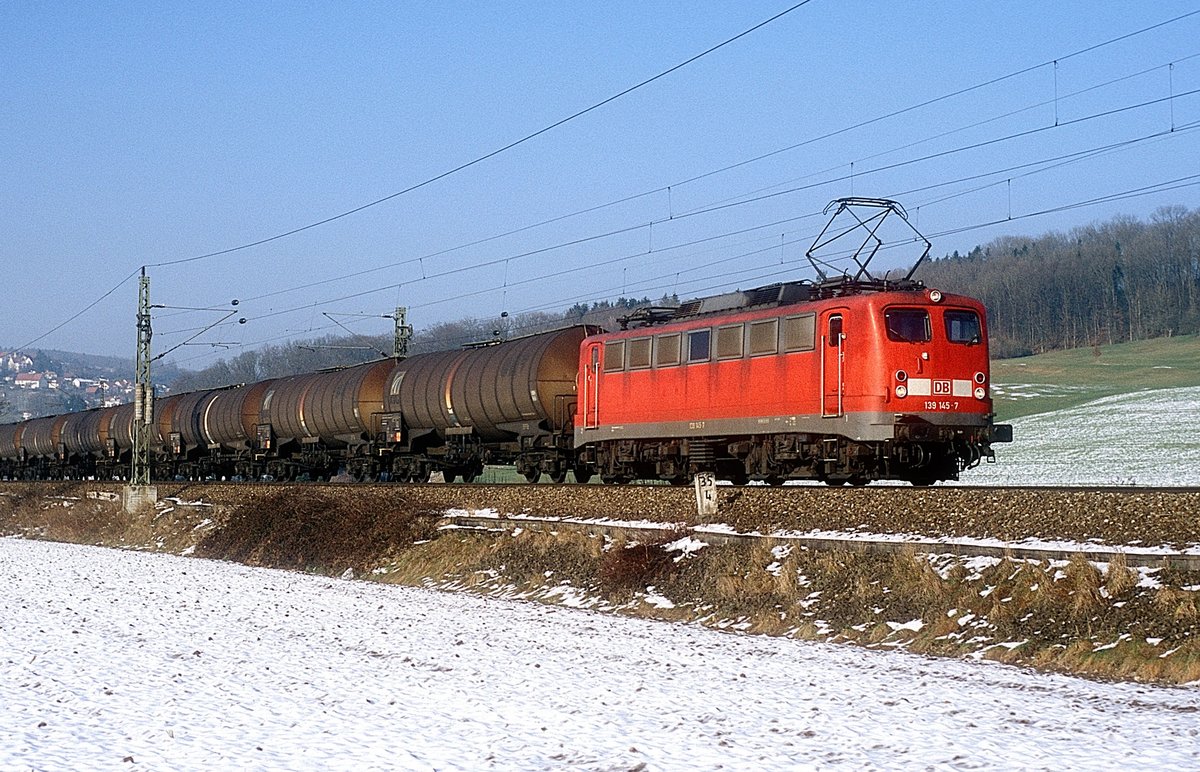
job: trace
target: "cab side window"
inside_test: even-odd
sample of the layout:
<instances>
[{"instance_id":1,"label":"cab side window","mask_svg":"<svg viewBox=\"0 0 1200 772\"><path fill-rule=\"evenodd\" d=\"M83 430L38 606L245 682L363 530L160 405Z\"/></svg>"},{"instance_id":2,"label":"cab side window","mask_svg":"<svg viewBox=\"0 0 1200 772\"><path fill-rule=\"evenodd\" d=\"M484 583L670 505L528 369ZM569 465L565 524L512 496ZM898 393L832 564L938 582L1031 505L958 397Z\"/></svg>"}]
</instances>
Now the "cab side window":
<instances>
[{"instance_id":1,"label":"cab side window","mask_svg":"<svg viewBox=\"0 0 1200 772\"><path fill-rule=\"evenodd\" d=\"M931 331L929 315L925 309L915 309L893 308L885 311L885 322L888 339L893 341L913 343L923 343L931 340Z\"/></svg>"},{"instance_id":2,"label":"cab side window","mask_svg":"<svg viewBox=\"0 0 1200 772\"><path fill-rule=\"evenodd\" d=\"M636 338L627 341L628 369L632 370L639 369L648 369L651 365L651 338Z\"/></svg>"},{"instance_id":3,"label":"cab side window","mask_svg":"<svg viewBox=\"0 0 1200 772\"><path fill-rule=\"evenodd\" d=\"M843 317L840 315L830 316L828 323L828 331L827 344L832 347L840 346L844 332Z\"/></svg>"},{"instance_id":4,"label":"cab side window","mask_svg":"<svg viewBox=\"0 0 1200 772\"><path fill-rule=\"evenodd\" d=\"M980 320L977 314L971 311L959 311L947 310L944 318L947 338L951 343L970 344L976 344L982 342L982 334Z\"/></svg>"},{"instance_id":5,"label":"cab side window","mask_svg":"<svg viewBox=\"0 0 1200 772\"><path fill-rule=\"evenodd\" d=\"M803 314L803 315L787 317L783 320L783 347L786 352L801 351L811 351L814 347L815 333L816 327L815 322L816 318L814 314Z\"/></svg>"}]
</instances>

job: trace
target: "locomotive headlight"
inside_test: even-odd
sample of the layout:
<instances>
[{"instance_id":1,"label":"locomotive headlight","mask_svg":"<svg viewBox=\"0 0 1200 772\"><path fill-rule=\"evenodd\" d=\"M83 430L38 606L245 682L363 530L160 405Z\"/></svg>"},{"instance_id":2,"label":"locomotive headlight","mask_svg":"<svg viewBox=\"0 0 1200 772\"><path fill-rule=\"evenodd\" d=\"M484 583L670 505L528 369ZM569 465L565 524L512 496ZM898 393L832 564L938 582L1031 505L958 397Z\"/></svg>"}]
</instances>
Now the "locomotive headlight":
<instances>
[{"instance_id":1,"label":"locomotive headlight","mask_svg":"<svg viewBox=\"0 0 1200 772\"><path fill-rule=\"evenodd\" d=\"M896 386L895 393L898 398L904 398L908 395L908 390L906 386L902 384Z\"/></svg>"},{"instance_id":2,"label":"locomotive headlight","mask_svg":"<svg viewBox=\"0 0 1200 772\"><path fill-rule=\"evenodd\" d=\"M895 378L897 382L903 383L907 381L908 377L907 373L903 370L898 370L895 374Z\"/></svg>"},{"instance_id":3,"label":"locomotive headlight","mask_svg":"<svg viewBox=\"0 0 1200 772\"><path fill-rule=\"evenodd\" d=\"M930 289L928 295L931 302L936 303L940 303L943 298L943 294L940 290L934 289Z\"/></svg>"},{"instance_id":4,"label":"locomotive headlight","mask_svg":"<svg viewBox=\"0 0 1200 772\"><path fill-rule=\"evenodd\" d=\"M977 399L982 400L986 397L986 390L981 386L974 388L974 395Z\"/></svg>"},{"instance_id":5,"label":"locomotive headlight","mask_svg":"<svg viewBox=\"0 0 1200 772\"><path fill-rule=\"evenodd\" d=\"M982 372L978 372L974 375L974 379L977 384L983 385L986 381L986 375Z\"/></svg>"}]
</instances>

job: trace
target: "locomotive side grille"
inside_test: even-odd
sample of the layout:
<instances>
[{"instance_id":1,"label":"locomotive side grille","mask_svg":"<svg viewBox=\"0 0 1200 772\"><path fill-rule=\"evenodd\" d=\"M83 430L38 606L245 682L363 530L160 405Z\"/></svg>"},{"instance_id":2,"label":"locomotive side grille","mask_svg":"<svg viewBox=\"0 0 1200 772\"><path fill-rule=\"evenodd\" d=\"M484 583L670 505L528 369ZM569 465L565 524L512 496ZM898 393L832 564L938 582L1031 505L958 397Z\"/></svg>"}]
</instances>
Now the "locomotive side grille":
<instances>
[{"instance_id":1,"label":"locomotive side grille","mask_svg":"<svg viewBox=\"0 0 1200 772\"><path fill-rule=\"evenodd\" d=\"M697 468L709 468L713 465L715 457L712 445L704 442L688 441L688 461Z\"/></svg>"},{"instance_id":2,"label":"locomotive side grille","mask_svg":"<svg viewBox=\"0 0 1200 772\"><path fill-rule=\"evenodd\" d=\"M747 306L754 306L762 304L774 303L778 302L782 287L778 285L752 289L745 292Z\"/></svg>"}]
</instances>

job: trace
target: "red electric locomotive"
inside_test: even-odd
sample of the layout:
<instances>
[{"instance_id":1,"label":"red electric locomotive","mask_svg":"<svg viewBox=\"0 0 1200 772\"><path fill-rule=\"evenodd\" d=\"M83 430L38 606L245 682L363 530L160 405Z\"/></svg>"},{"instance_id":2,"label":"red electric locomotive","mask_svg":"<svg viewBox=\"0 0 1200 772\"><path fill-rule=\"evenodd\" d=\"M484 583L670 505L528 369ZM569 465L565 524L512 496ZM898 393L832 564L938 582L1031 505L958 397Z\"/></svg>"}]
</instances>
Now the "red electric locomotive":
<instances>
[{"instance_id":1,"label":"red electric locomotive","mask_svg":"<svg viewBox=\"0 0 1200 772\"><path fill-rule=\"evenodd\" d=\"M863 484L876 479L899 479L922 485L957 478L960 471L995 457L990 443L1011 440L1011 426L994 425L984 308L977 300L926 288L910 274L897 282L872 278L858 252L858 276L777 285L690 302L677 309L651 309L623 320L626 330L588 337L581 348L579 396L574 432L577 452L607 482L660 478L682 485L701 470L738 483L759 479L776 485L790 479L815 479L831 484ZM867 206L904 215L894 202L853 199L836 202L845 208Z\"/></svg>"}]
</instances>

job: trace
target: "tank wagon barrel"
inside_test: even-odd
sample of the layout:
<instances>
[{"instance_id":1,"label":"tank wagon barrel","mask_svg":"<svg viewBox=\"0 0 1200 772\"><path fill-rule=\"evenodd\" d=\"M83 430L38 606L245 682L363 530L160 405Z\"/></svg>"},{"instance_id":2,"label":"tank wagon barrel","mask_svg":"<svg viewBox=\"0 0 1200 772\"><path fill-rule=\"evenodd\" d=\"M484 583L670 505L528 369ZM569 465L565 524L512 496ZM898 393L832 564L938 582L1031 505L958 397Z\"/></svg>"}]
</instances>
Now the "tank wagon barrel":
<instances>
[{"instance_id":1,"label":"tank wagon barrel","mask_svg":"<svg viewBox=\"0 0 1200 772\"><path fill-rule=\"evenodd\" d=\"M259 422L259 411L264 394L275 381L267 380L251 384L207 393L205 399L197 406L202 436L206 445L232 451L248 449Z\"/></svg>"},{"instance_id":2,"label":"tank wagon barrel","mask_svg":"<svg viewBox=\"0 0 1200 772\"><path fill-rule=\"evenodd\" d=\"M491 345L484 345L460 351L419 355L399 362L390 375L384 395L383 420L387 434L403 438L404 447L417 452L439 447L443 473L473 480L485 462L515 462L520 473L534 480L544 471L561 480L573 463L568 430L573 421L578 353L582 340L600 328L576 326ZM409 478L421 478L422 470L408 470ZM398 469L403 476L406 470L403 458Z\"/></svg>"}]
</instances>

